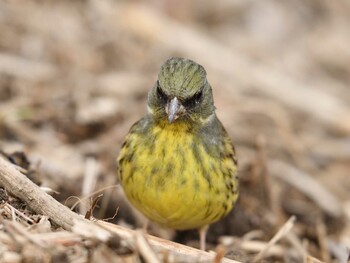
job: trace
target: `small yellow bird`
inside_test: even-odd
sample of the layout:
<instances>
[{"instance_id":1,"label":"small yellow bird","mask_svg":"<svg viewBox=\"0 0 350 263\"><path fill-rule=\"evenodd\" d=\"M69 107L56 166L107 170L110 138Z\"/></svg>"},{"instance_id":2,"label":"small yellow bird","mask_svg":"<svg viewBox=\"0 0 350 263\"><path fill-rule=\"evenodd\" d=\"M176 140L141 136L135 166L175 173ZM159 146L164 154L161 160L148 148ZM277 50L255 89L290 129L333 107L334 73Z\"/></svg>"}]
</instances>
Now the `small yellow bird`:
<instances>
[{"instance_id":1,"label":"small yellow bird","mask_svg":"<svg viewBox=\"0 0 350 263\"><path fill-rule=\"evenodd\" d=\"M156 83L149 93L148 98L147 114L132 126L122 147L118 160L118 171L120 182L129 201L147 217L161 225L178 230L198 228L200 235L200 247L204 250L208 225L225 216L232 208L238 197L237 159L230 138L215 113L211 86L207 81L205 68L191 60L180 58L170 58L162 65Z\"/></svg>"}]
</instances>

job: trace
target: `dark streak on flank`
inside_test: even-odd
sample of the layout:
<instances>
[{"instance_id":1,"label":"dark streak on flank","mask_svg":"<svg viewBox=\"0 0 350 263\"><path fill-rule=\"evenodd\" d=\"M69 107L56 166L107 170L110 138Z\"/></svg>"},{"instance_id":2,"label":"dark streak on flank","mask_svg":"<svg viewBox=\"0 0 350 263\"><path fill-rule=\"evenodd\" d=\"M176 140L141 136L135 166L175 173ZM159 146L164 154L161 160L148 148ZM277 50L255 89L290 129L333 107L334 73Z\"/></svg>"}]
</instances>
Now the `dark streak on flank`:
<instances>
[{"instance_id":1,"label":"dark streak on flank","mask_svg":"<svg viewBox=\"0 0 350 263\"><path fill-rule=\"evenodd\" d=\"M132 162L134 158L134 151L129 151L130 153L124 156L125 161L128 162Z\"/></svg>"},{"instance_id":2,"label":"dark streak on flank","mask_svg":"<svg viewBox=\"0 0 350 263\"><path fill-rule=\"evenodd\" d=\"M179 173L182 174L183 174L184 170L185 169L187 165L187 161L185 157L186 157L184 150L178 145L176 147L176 153L178 154L177 157L181 160L179 160L181 164Z\"/></svg>"},{"instance_id":3,"label":"dark streak on flank","mask_svg":"<svg viewBox=\"0 0 350 263\"><path fill-rule=\"evenodd\" d=\"M208 183L209 188L211 188L212 187L211 180L209 172L205 170L203 165L203 161L200 154L197 144L196 145L193 141L191 145L191 146L194 158L197 162L198 163L201 170L201 172L203 176L206 180Z\"/></svg>"},{"instance_id":4,"label":"dark streak on flank","mask_svg":"<svg viewBox=\"0 0 350 263\"><path fill-rule=\"evenodd\" d=\"M150 139L150 140L147 144L148 149L148 153L151 157L153 154L155 149L155 145L154 140Z\"/></svg>"},{"instance_id":5,"label":"dark streak on flank","mask_svg":"<svg viewBox=\"0 0 350 263\"><path fill-rule=\"evenodd\" d=\"M123 157L119 160L118 164L119 162L119 164L124 162L124 157Z\"/></svg>"},{"instance_id":6,"label":"dark streak on flank","mask_svg":"<svg viewBox=\"0 0 350 263\"><path fill-rule=\"evenodd\" d=\"M156 183L158 190L163 190L165 185L165 178L163 177L157 177L156 182Z\"/></svg>"},{"instance_id":7,"label":"dark streak on flank","mask_svg":"<svg viewBox=\"0 0 350 263\"><path fill-rule=\"evenodd\" d=\"M224 213L225 215L228 209L228 207L226 203L224 203L223 206L225 212Z\"/></svg>"},{"instance_id":8,"label":"dark streak on flank","mask_svg":"<svg viewBox=\"0 0 350 263\"><path fill-rule=\"evenodd\" d=\"M122 145L121 148L124 148L129 146L129 141L127 140L125 140Z\"/></svg>"},{"instance_id":9,"label":"dark streak on flank","mask_svg":"<svg viewBox=\"0 0 350 263\"><path fill-rule=\"evenodd\" d=\"M232 146L233 152L234 153L229 153L228 158L232 159L235 165L237 166L238 162L236 156L234 148Z\"/></svg>"},{"instance_id":10,"label":"dark streak on flank","mask_svg":"<svg viewBox=\"0 0 350 263\"><path fill-rule=\"evenodd\" d=\"M199 185L198 180L193 180L193 185L195 192L198 192L199 188Z\"/></svg>"},{"instance_id":11,"label":"dark streak on flank","mask_svg":"<svg viewBox=\"0 0 350 263\"><path fill-rule=\"evenodd\" d=\"M207 219L211 214L211 210L210 209L211 205L209 201L206 205L206 211L203 217L203 219Z\"/></svg>"},{"instance_id":12,"label":"dark streak on flank","mask_svg":"<svg viewBox=\"0 0 350 263\"><path fill-rule=\"evenodd\" d=\"M232 193L234 189L234 186L232 180L229 182L229 188L231 191Z\"/></svg>"},{"instance_id":13,"label":"dark streak on flank","mask_svg":"<svg viewBox=\"0 0 350 263\"><path fill-rule=\"evenodd\" d=\"M159 168L157 167L152 167L151 171L151 175L157 174L159 172Z\"/></svg>"},{"instance_id":14,"label":"dark streak on flank","mask_svg":"<svg viewBox=\"0 0 350 263\"><path fill-rule=\"evenodd\" d=\"M207 180L209 188L210 189L212 188L211 179L209 172L204 170L203 166L202 168L203 174L205 179Z\"/></svg>"},{"instance_id":15,"label":"dark streak on flank","mask_svg":"<svg viewBox=\"0 0 350 263\"><path fill-rule=\"evenodd\" d=\"M197 162L197 163L201 164L202 162L201 158L197 144L196 145L193 141L191 144L191 146L194 158Z\"/></svg>"},{"instance_id":16,"label":"dark streak on flank","mask_svg":"<svg viewBox=\"0 0 350 263\"><path fill-rule=\"evenodd\" d=\"M173 172L174 168L174 164L172 163L168 163L166 167L166 172L165 170L167 178L168 176L172 176L174 174Z\"/></svg>"},{"instance_id":17,"label":"dark streak on flank","mask_svg":"<svg viewBox=\"0 0 350 263\"><path fill-rule=\"evenodd\" d=\"M217 176L221 176L221 173L217 166L211 162L210 164L210 168L213 175L214 174Z\"/></svg>"},{"instance_id":18,"label":"dark streak on flank","mask_svg":"<svg viewBox=\"0 0 350 263\"><path fill-rule=\"evenodd\" d=\"M222 211L221 210L217 210L219 211L216 211L216 213L211 214L211 219L214 221L220 218L221 216Z\"/></svg>"},{"instance_id":19,"label":"dark streak on flank","mask_svg":"<svg viewBox=\"0 0 350 263\"><path fill-rule=\"evenodd\" d=\"M134 173L135 167L133 166L130 167L130 172L128 177L127 178L127 182L125 183L129 183L132 179L133 180Z\"/></svg>"},{"instance_id":20,"label":"dark streak on flank","mask_svg":"<svg viewBox=\"0 0 350 263\"><path fill-rule=\"evenodd\" d=\"M216 195L220 195L220 190L216 187L215 189L215 193Z\"/></svg>"},{"instance_id":21,"label":"dark streak on flank","mask_svg":"<svg viewBox=\"0 0 350 263\"><path fill-rule=\"evenodd\" d=\"M180 186L184 186L187 182L187 179L185 177L181 177L180 182Z\"/></svg>"},{"instance_id":22,"label":"dark streak on flank","mask_svg":"<svg viewBox=\"0 0 350 263\"><path fill-rule=\"evenodd\" d=\"M233 190L233 181L231 180L227 180L230 179L230 175L227 173L225 173L224 176L224 178L228 178L225 180L225 183L226 189L230 190L231 193Z\"/></svg>"},{"instance_id":23,"label":"dark streak on flank","mask_svg":"<svg viewBox=\"0 0 350 263\"><path fill-rule=\"evenodd\" d=\"M122 169L118 168L118 172L120 181L123 181L123 176Z\"/></svg>"},{"instance_id":24,"label":"dark streak on flank","mask_svg":"<svg viewBox=\"0 0 350 263\"><path fill-rule=\"evenodd\" d=\"M146 145L148 149L148 153L149 155L153 155L154 152L157 139L158 137L159 139L159 131L155 131L155 129L153 129L149 134L147 140L145 141L145 145Z\"/></svg>"},{"instance_id":25,"label":"dark streak on flank","mask_svg":"<svg viewBox=\"0 0 350 263\"><path fill-rule=\"evenodd\" d=\"M223 208L219 216L219 219L222 218L227 214L228 210L228 206L227 205L223 205Z\"/></svg>"}]
</instances>

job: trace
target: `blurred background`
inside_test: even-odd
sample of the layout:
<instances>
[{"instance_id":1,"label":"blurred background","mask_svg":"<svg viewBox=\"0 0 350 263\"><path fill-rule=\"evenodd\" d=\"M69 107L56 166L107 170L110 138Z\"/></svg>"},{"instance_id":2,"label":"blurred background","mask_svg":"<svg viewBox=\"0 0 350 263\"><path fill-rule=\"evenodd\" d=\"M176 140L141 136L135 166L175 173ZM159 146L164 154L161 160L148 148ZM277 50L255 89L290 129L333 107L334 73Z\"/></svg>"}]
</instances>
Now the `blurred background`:
<instances>
[{"instance_id":1,"label":"blurred background","mask_svg":"<svg viewBox=\"0 0 350 263\"><path fill-rule=\"evenodd\" d=\"M230 257L247 263L259 250L255 244L265 245L293 214L297 217L292 229L271 251L266 262L299 262L306 254L326 262L347 262L350 244L350 5L347 0L331 1L321 0L289 1L267 0L193 0L139 1L85 0L68 1L38 0L17 1L3 0L0 4L0 149L3 155L27 162L35 181L58 192L54 197L69 206L77 205L78 197L82 200L75 209L83 214L90 206L93 198L102 193L93 216L133 228L142 226L144 219L127 205L116 178L116 158L123 140L131 125L145 114L147 93L156 81L160 65L170 57L177 56L189 58L204 66L213 89L217 113L234 142L238 154L241 183L241 195L236 208L230 215L210 228L208 236L209 249L222 242L227 248ZM198 246L196 230L176 233L150 226L151 233L194 246Z\"/></svg>"}]
</instances>

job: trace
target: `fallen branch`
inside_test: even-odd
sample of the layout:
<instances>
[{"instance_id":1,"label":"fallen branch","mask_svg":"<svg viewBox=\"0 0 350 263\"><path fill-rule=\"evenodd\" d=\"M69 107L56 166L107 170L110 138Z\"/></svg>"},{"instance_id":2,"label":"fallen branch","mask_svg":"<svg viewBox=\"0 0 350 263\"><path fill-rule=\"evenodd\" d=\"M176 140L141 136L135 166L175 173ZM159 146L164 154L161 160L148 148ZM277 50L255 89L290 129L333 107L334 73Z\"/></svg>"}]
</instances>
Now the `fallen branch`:
<instances>
[{"instance_id":1,"label":"fallen branch","mask_svg":"<svg viewBox=\"0 0 350 263\"><path fill-rule=\"evenodd\" d=\"M10 194L18 198L27 204L30 209L39 214L45 215L49 217L54 223L64 228L65 229L70 230L74 224L74 220L85 220L80 216L73 212L67 207L61 204L51 196L47 194L25 176L18 171L15 167L4 159L0 157L0 186L5 188Z\"/></svg>"},{"instance_id":2,"label":"fallen branch","mask_svg":"<svg viewBox=\"0 0 350 263\"><path fill-rule=\"evenodd\" d=\"M141 254L146 253L146 248L140 236L140 232L136 232L132 230L123 228L119 226L101 221L95 222L89 221L72 211L67 207L61 204L52 197L43 191L15 168L16 167L0 156L0 186L5 188L12 195L20 199L24 202L36 213L48 216L54 223L78 235L87 238L93 238L104 242L116 235L121 238L135 243L135 238L137 241L135 247L139 247ZM157 252L164 253L165 250L175 258L184 258L192 262L210 261L214 261L215 257L215 253L210 253L159 238L148 235L144 235L150 243L152 248ZM224 258L221 262L226 263L238 263L240 262Z\"/></svg>"}]
</instances>

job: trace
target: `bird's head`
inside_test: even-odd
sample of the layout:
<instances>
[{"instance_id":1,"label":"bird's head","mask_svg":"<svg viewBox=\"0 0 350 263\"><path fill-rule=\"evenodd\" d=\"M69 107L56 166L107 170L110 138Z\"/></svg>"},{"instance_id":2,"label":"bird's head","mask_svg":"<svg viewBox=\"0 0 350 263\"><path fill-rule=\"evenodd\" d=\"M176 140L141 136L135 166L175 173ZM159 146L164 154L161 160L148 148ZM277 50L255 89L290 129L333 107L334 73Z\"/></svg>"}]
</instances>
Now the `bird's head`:
<instances>
[{"instance_id":1,"label":"bird's head","mask_svg":"<svg viewBox=\"0 0 350 263\"><path fill-rule=\"evenodd\" d=\"M160 120L167 119L169 123L173 123L179 120L187 120L193 122L206 122L210 117L214 115L215 108L213 103L213 99L211 87L208 82L206 76L206 71L202 66L191 60L180 58L169 58L162 66L159 73L158 78L148 97L148 107L149 113L153 115L154 118Z\"/></svg>"}]
</instances>

